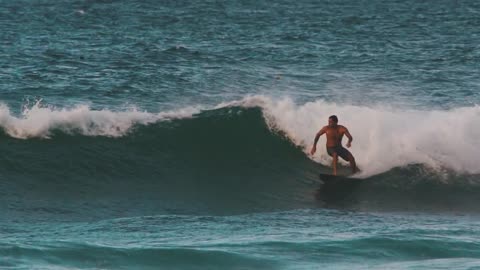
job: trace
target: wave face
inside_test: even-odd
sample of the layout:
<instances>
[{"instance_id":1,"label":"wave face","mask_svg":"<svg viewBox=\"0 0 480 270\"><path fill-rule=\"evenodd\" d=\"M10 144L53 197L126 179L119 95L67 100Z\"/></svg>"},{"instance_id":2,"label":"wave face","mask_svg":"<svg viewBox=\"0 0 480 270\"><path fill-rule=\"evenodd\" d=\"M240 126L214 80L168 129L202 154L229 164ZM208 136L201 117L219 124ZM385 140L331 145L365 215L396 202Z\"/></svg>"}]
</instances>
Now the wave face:
<instances>
[{"instance_id":1,"label":"wave face","mask_svg":"<svg viewBox=\"0 0 480 270\"><path fill-rule=\"evenodd\" d=\"M4 217L32 211L42 219L52 215L66 218L92 216L91 209L96 208L95 215L178 213L240 213L316 206L325 204L344 207L386 209L463 209L474 210L478 202L480 172L475 164L478 129L473 123L480 119L480 108L474 107L440 112L402 111L390 112L384 109L337 105L319 101L298 105L289 99L275 100L262 96L255 96L205 109L189 108L177 111L154 113L131 111L96 111L82 106L59 110L37 104L20 117L13 116L6 106L2 107L0 117L4 132L1 158L2 200L13 205ZM351 191L348 199L341 195L343 189L332 191L332 195L315 199L315 191L321 183L316 174L330 172L328 157L323 146L319 146L319 152L313 160L306 154L317 129L322 126L332 110L343 116L341 120L350 130L354 137L353 153L363 171L364 187ZM445 196L451 198L445 206ZM14 199L25 195L25 200Z\"/></svg>"},{"instance_id":2,"label":"wave face","mask_svg":"<svg viewBox=\"0 0 480 270\"><path fill-rule=\"evenodd\" d=\"M27 118L12 120L13 126L3 127L7 136L3 136L1 165L3 192L2 201L14 200L13 212L27 211L60 217L83 216L92 215L91 208L97 208L93 215L116 215L124 211L133 215L153 213L242 212L297 207L312 199L305 196L308 179L304 175L315 171L316 164L308 159L300 149L283 136L270 130L265 123L259 108L228 107L220 109L205 111L191 117L176 119L171 117L167 120L152 114L133 112L102 112L74 110L70 111L48 111L52 117L43 123ZM29 134L26 140L13 139L12 135ZM49 125L49 129L30 128L26 122L43 127ZM22 194L27 194L23 200L13 199ZM77 118L68 116L77 114L84 114ZM11 132L22 128L20 133Z\"/></svg>"}]
</instances>

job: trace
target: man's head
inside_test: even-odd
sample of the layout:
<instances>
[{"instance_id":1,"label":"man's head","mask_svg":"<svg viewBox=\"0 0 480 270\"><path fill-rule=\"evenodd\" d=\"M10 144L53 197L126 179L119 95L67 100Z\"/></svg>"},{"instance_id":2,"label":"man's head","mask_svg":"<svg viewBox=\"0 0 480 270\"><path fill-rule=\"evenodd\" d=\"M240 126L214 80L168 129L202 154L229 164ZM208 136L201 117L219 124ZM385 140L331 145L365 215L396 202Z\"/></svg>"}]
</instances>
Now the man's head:
<instances>
[{"instance_id":1,"label":"man's head","mask_svg":"<svg viewBox=\"0 0 480 270\"><path fill-rule=\"evenodd\" d=\"M338 121L338 119L336 115L331 115L328 119L328 123L330 127L335 127L337 125Z\"/></svg>"}]
</instances>

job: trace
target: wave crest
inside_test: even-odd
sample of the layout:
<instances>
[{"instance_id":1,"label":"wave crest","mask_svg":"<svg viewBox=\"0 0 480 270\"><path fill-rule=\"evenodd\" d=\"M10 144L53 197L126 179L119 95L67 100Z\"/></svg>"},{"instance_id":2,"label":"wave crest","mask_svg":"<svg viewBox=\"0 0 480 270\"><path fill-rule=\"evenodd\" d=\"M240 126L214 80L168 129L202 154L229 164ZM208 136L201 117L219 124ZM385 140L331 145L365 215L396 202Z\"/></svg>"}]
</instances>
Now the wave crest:
<instances>
[{"instance_id":1,"label":"wave crest","mask_svg":"<svg viewBox=\"0 0 480 270\"><path fill-rule=\"evenodd\" d=\"M0 104L0 126L6 134L12 137L21 139L36 138L50 138L52 131L57 130L70 134L79 134L89 136L99 136L118 137L123 136L128 133L134 125L138 124L145 125L161 121L174 119L191 117L195 113L199 112L199 108L189 107L175 111L168 111L155 114L137 110L135 107L127 111L121 111L117 112L108 110L92 110L86 105L80 105L70 108L64 108L58 109L54 107L41 105L41 101L37 101L34 105L29 108L24 106L21 117L17 117L12 114L8 106L4 104Z\"/></svg>"}]
</instances>

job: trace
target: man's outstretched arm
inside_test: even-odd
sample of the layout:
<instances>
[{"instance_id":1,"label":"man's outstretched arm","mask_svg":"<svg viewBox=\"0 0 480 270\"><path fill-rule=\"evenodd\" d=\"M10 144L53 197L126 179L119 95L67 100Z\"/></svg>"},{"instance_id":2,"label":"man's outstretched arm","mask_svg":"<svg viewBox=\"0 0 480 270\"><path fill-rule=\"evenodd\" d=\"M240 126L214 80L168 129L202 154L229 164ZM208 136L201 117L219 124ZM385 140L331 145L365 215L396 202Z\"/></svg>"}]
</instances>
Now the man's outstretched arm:
<instances>
[{"instance_id":1,"label":"man's outstretched arm","mask_svg":"<svg viewBox=\"0 0 480 270\"><path fill-rule=\"evenodd\" d=\"M316 146L319 139L321 135L323 135L325 132L325 128L323 128L319 131L318 131L315 137L313 146L310 152L313 156L316 151Z\"/></svg>"},{"instance_id":2,"label":"man's outstretched arm","mask_svg":"<svg viewBox=\"0 0 480 270\"><path fill-rule=\"evenodd\" d=\"M345 128L345 135L348 139L348 141L346 145L349 149L351 146L351 142L353 141L353 137L352 136L349 132L347 128Z\"/></svg>"}]
</instances>

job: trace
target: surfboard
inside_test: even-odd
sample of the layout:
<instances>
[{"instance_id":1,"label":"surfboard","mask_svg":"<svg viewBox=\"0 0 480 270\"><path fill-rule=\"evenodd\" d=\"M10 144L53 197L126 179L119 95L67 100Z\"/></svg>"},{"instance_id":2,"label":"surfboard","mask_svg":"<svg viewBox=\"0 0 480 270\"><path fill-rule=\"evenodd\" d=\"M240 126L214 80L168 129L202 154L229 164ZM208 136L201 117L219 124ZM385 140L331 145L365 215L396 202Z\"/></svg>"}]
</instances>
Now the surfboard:
<instances>
[{"instance_id":1,"label":"surfboard","mask_svg":"<svg viewBox=\"0 0 480 270\"><path fill-rule=\"evenodd\" d=\"M341 176L337 175L325 174L321 173L319 176L321 181L323 182L322 187L324 189L342 189L349 190L358 187L363 181L362 179L349 176Z\"/></svg>"},{"instance_id":2,"label":"surfboard","mask_svg":"<svg viewBox=\"0 0 480 270\"><path fill-rule=\"evenodd\" d=\"M360 178L351 177L347 175L348 176L337 176L329 174L319 174L319 177L323 182L328 183L339 182L343 182L347 183L354 182L362 181L362 179Z\"/></svg>"}]
</instances>

